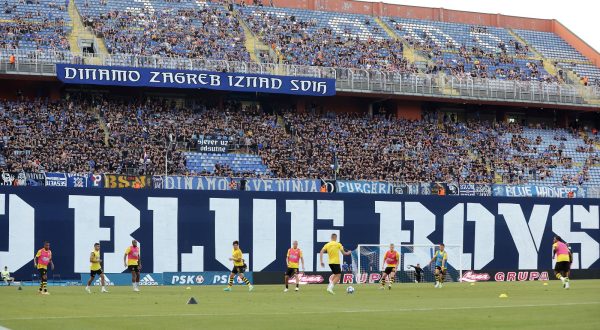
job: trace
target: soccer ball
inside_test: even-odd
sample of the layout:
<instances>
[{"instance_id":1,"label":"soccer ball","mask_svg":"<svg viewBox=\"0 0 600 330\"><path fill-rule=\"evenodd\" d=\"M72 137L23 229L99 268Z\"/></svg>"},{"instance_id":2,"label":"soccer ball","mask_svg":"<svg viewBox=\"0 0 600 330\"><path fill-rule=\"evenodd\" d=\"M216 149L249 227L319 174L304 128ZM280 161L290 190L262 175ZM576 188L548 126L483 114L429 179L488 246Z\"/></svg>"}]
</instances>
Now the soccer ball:
<instances>
[{"instance_id":1,"label":"soccer ball","mask_svg":"<svg viewBox=\"0 0 600 330\"><path fill-rule=\"evenodd\" d=\"M346 290L347 294L353 294L355 290L354 289L352 286L348 286Z\"/></svg>"}]
</instances>

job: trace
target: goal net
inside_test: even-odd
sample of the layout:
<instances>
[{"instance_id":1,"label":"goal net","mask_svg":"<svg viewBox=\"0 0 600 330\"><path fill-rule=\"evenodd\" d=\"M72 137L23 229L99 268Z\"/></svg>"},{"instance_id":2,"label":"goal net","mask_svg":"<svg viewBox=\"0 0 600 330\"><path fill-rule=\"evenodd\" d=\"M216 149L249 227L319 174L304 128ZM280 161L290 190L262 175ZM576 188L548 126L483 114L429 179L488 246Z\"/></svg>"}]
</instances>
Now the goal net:
<instances>
[{"instance_id":1,"label":"goal net","mask_svg":"<svg viewBox=\"0 0 600 330\"><path fill-rule=\"evenodd\" d=\"M428 265L435 253L439 249L438 245L395 244L395 250L400 252L400 263L397 269L395 280L396 283L414 283L418 280L421 282L435 282L434 272L435 268L435 264ZM359 244L356 250L352 251L352 260L351 269L354 275L354 282L359 283L379 283L381 278L381 274L384 269L383 261L386 253L389 249L389 245L367 244ZM445 250L448 255L445 282L458 282L462 276L462 246L458 245L445 245ZM419 265L422 269L421 277L415 270L415 267Z\"/></svg>"}]
</instances>

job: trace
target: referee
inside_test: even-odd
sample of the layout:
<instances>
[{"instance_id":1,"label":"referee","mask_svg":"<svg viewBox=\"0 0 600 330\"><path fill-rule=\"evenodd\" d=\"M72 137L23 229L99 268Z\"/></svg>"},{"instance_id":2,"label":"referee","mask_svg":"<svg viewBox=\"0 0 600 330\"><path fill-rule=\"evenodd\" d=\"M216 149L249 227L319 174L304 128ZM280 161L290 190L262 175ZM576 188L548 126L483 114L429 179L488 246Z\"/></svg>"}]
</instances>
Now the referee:
<instances>
[{"instance_id":1,"label":"referee","mask_svg":"<svg viewBox=\"0 0 600 330\"><path fill-rule=\"evenodd\" d=\"M418 265L410 265L408 266L414 268L415 272L415 283L420 283L422 280L423 269L421 268L419 263L416 264Z\"/></svg>"}]
</instances>

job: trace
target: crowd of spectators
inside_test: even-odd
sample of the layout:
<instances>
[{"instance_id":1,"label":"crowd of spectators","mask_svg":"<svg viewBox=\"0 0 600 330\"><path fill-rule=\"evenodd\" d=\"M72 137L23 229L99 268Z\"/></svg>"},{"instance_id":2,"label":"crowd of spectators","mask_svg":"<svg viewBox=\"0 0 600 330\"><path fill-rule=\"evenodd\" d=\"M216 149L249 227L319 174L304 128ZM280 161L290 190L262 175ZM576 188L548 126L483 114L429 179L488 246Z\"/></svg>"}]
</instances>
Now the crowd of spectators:
<instances>
[{"instance_id":1,"label":"crowd of spectators","mask_svg":"<svg viewBox=\"0 0 600 330\"><path fill-rule=\"evenodd\" d=\"M264 42L279 53L283 63L312 66L339 67L374 69L401 72L417 72L416 68L403 57L403 43L399 40L359 37L352 34L349 28L345 28L341 33L337 33L332 27L320 25L316 19L304 20L294 16L286 15L278 15L255 7L252 11L245 12L244 18L253 32ZM376 31L381 28L371 27Z\"/></svg>"},{"instance_id":2,"label":"crowd of spectators","mask_svg":"<svg viewBox=\"0 0 600 330\"><path fill-rule=\"evenodd\" d=\"M17 12L17 5L22 6L27 6L27 4L34 4L33 1L25 3L21 2L18 3L5 1L2 6L3 18L5 21L0 24L0 48L7 49L30 49L41 50L45 49L54 50L69 50L70 46L67 37L70 30L69 24L65 20L63 15L56 15L63 12L66 16L66 8L64 4L57 4L53 2L45 4L50 10L45 11L39 7L35 9Z\"/></svg>"},{"instance_id":3,"label":"crowd of spectators","mask_svg":"<svg viewBox=\"0 0 600 330\"><path fill-rule=\"evenodd\" d=\"M260 176L254 173L237 173L226 164L217 164L214 171L192 172L187 165L183 151L195 151L197 141L207 136L230 140L230 151L258 154L271 172L263 176L285 178L332 178L359 180L381 180L406 182L523 183L555 176L554 168L580 168L578 175L562 176L562 182L580 184L589 180L589 168L600 164L600 155L595 146L599 136L586 137L583 149L576 151L586 154L585 164L576 164L563 151L562 136L546 148L541 148L542 136L533 139L522 136L523 127L513 124L457 121L455 117L426 113L422 120L414 121L396 118L392 116L351 113L334 113L313 109L301 114L281 106L267 111L256 104L226 103L220 106L201 103L185 108L170 101L155 99L131 100L73 95L59 101L4 101L0 103L0 133L2 140L3 170L20 171L108 172L122 174L165 174L240 176Z\"/></svg>"},{"instance_id":4,"label":"crowd of spectators","mask_svg":"<svg viewBox=\"0 0 600 330\"><path fill-rule=\"evenodd\" d=\"M192 9L174 7L169 9L153 10L144 7L139 10L110 10L97 16L84 15L84 22L89 25L98 36L104 39L110 53L115 54L133 54L141 56L156 56L182 58L195 58L234 61L250 61L250 57L244 45L244 34L238 20L221 5L215 5L205 4L204 6Z\"/></svg>"}]
</instances>

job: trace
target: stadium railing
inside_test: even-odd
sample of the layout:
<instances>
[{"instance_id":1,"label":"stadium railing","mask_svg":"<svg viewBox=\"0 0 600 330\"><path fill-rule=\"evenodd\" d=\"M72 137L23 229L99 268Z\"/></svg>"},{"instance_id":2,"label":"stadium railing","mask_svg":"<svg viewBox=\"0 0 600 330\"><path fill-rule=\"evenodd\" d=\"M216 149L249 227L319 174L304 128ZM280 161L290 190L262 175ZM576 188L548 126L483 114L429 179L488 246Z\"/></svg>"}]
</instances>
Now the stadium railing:
<instances>
[{"instance_id":1,"label":"stadium railing","mask_svg":"<svg viewBox=\"0 0 600 330\"><path fill-rule=\"evenodd\" d=\"M110 66L144 67L186 70L199 70L281 75L288 76L304 76L336 79L336 90L346 92L409 95L448 98L514 102L536 104L576 105L583 107L597 107L600 102L600 87L569 84L549 83L537 81L519 81L472 78L460 78L443 74L408 73L348 68L337 68L276 64L233 62L217 60L136 56L131 54L119 54L106 56L85 54L75 54L63 51L11 50L0 50L0 73L56 76L56 63L87 64ZM16 59L14 64L9 63L9 55L15 55Z\"/></svg>"}]
</instances>

